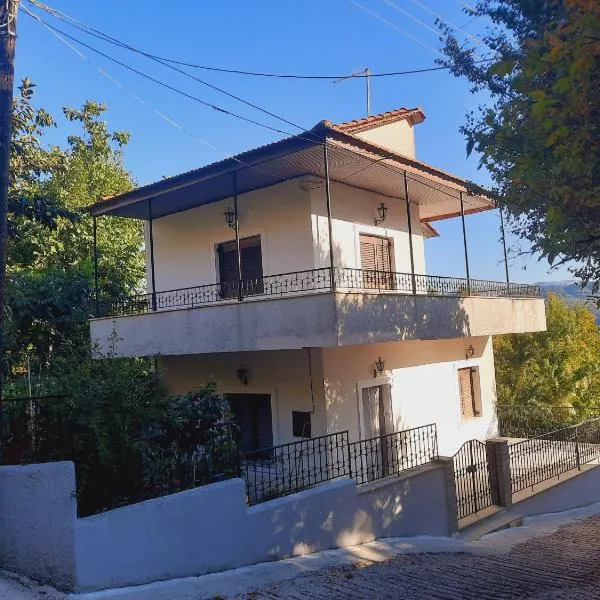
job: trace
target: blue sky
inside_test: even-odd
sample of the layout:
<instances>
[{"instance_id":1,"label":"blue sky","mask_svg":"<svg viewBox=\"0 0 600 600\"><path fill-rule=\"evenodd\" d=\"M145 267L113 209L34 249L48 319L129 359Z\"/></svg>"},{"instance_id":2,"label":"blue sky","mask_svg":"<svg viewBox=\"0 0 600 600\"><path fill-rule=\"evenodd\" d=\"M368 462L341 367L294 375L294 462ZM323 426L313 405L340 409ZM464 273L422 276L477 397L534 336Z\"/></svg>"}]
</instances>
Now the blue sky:
<instances>
[{"instance_id":1,"label":"blue sky","mask_svg":"<svg viewBox=\"0 0 600 600\"><path fill-rule=\"evenodd\" d=\"M47 0L50 5L102 31L149 52L204 65L258 71L318 74L348 73L368 66L374 73L432 67L440 44L433 32L397 9L401 9L434 28L434 17L419 5L424 5L455 24L475 34L484 24L461 13L461 0L274 0L194 0L166 3L144 0ZM140 184L216 161L226 156L283 137L277 133L233 119L159 87L82 47L86 61L28 16L20 14L16 77L28 76L38 85L35 103L58 115L63 105L79 106L88 98L108 104L107 119L111 128L130 131L133 137L125 152L126 164ZM486 185L488 177L477 169L476 158L466 159L465 143L458 130L467 111L476 108L478 99L470 94L467 84L443 72L374 79L372 88L374 113L404 106L422 106L428 118L416 130L417 158ZM365 92L363 79L342 82L273 80L194 70L198 76L307 128L325 118L340 122L365 115ZM281 129L297 133L290 127L148 60L89 38L44 14L44 18L111 55L204 100ZM472 276L487 279L504 279L497 212L468 216L467 225ZM442 237L426 242L428 273L455 276L465 275L459 219L436 223ZM534 258L519 258L510 266L513 281L561 280L571 277L565 269L549 272L547 263ZM63 143L70 126L61 120L49 138L55 143ZM159 111L193 134L195 138L163 120L155 111ZM96 70L98 66L119 82L120 87ZM144 105L134 98L133 93L144 100ZM358 3L376 15L368 14Z\"/></svg>"}]
</instances>

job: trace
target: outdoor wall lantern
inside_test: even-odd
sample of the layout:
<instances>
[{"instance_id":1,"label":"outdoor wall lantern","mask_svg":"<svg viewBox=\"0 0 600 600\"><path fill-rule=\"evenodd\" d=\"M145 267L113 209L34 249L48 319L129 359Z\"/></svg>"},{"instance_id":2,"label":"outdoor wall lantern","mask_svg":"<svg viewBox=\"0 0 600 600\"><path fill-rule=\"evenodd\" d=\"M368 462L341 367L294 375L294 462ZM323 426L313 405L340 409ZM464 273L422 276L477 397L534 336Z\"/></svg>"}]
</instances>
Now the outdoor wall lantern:
<instances>
[{"instance_id":1,"label":"outdoor wall lantern","mask_svg":"<svg viewBox=\"0 0 600 600\"><path fill-rule=\"evenodd\" d=\"M244 385L248 385L248 369L244 367L239 367L236 372L238 380Z\"/></svg>"},{"instance_id":2,"label":"outdoor wall lantern","mask_svg":"<svg viewBox=\"0 0 600 600\"><path fill-rule=\"evenodd\" d=\"M374 364L375 367L374 372L374 376L377 377L383 374L383 373L385 369L385 362L380 356L377 361Z\"/></svg>"},{"instance_id":3,"label":"outdoor wall lantern","mask_svg":"<svg viewBox=\"0 0 600 600\"><path fill-rule=\"evenodd\" d=\"M388 208L386 204L382 202L377 206L377 212L380 218L376 218L374 222L376 226L380 224L386 220L387 216Z\"/></svg>"},{"instance_id":4,"label":"outdoor wall lantern","mask_svg":"<svg viewBox=\"0 0 600 600\"><path fill-rule=\"evenodd\" d=\"M466 350L465 357L467 359L473 358L475 351L472 345L469 345Z\"/></svg>"},{"instance_id":5,"label":"outdoor wall lantern","mask_svg":"<svg viewBox=\"0 0 600 600\"><path fill-rule=\"evenodd\" d=\"M232 207L227 207L225 211L224 212L224 217L227 224L231 229L235 229L235 224L236 216L235 212Z\"/></svg>"}]
</instances>

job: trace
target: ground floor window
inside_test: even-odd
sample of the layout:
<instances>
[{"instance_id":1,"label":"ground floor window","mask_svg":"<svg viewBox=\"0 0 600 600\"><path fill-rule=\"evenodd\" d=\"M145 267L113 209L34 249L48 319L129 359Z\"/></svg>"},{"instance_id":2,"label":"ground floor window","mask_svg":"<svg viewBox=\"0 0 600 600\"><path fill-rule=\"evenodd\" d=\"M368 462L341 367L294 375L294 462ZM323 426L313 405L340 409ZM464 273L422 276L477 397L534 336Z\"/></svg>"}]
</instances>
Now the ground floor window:
<instances>
[{"instance_id":1,"label":"ground floor window","mask_svg":"<svg viewBox=\"0 0 600 600\"><path fill-rule=\"evenodd\" d=\"M458 369L458 378L460 399L461 413L463 419L470 419L481 416L481 400L478 385L477 369L472 367Z\"/></svg>"},{"instance_id":2,"label":"ground floor window","mask_svg":"<svg viewBox=\"0 0 600 600\"><path fill-rule=\"evenodd\" d=\"M225 398L229 403L236 423L240 429L241 438L239 444L239 448L242 452L246 452L273 447L271 396L267 394L224 394Z\"/></svg>"}]
</instances>

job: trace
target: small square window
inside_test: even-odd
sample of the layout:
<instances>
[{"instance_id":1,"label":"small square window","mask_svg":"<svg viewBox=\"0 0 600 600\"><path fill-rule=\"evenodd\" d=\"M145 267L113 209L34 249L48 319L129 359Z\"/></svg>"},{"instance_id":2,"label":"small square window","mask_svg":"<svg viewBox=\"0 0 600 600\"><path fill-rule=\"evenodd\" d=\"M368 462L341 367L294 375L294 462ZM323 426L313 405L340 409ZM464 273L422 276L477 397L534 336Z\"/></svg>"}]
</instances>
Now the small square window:
<instances>
[{"instance_id":1,"label":"small square window","mask_svg":"<svg viewBox=\"0 0 600 600\"><path fill-rule=\"evenodd\" d=\"M311 413L304 411L292 411L293 437L307 438L311 438Z\"/></svg>"}]
</instances>

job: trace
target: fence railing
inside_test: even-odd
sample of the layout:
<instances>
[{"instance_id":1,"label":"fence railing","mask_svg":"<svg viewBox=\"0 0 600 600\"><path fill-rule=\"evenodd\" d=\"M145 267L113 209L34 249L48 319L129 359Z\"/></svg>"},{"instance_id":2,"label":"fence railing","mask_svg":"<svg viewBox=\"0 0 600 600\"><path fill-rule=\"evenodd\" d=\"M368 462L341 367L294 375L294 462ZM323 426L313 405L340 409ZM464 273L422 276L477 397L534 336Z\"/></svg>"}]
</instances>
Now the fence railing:
<instances>
[{"instance_id":1,"label":"fence railing","mask_svg":"<svg viewBox=\"0 0 600 600\"><path fill-rule=\"evenodd\" d=\"M95 317L120 316L144 313L159 310L186 309L224 301L241 300L248 297L270 297L308 294L330 290L385 291L408 294L451 296L534 297L540 297L540 289L538 285L520 284L427 275L347 268L322 268L265 276L260 278L203 285L119 298L100 298L93 301Z\"/></svg>"},{"instance_id":2,"label":"fence railing","mask_svg":"<svg viewBox=\"0 0 600 600\"><path fill-rule=\"evenodd\" d=\"M527 438L537 436L577 424L587 418L593 418L600 415L600 410L586 409L580 411L570 405L556 405L552 406L534 405L516 405L498 404L497 409L499 436L513 438Z\"/></svg>"},{"instance_id":3,"label":"fence railing","mask_svg":"<svg viewBox=\"0 0 600 600\"><path fill-rule=\"evenodd\" d=\"M406 470L427 464L438 459L437 431L435 423L419 427L369 439L351 442L347 431L302 440L270 448L245 453L241 459L241 473L247 483L249 504L254 504L300 491L324 482L342 477L354 478L359 485L392 475L396 475Z\"/></svg>"},{"instance_id":4,"label":"fence railing","mask_svg":"<svg viewBox=\"0 0 600 600\"><path fill-rule=\"evenodd\" d=\"M424 426L350 443L350 464L352 468L352 477L356 479L357 483L362 484L372 481L432 462L438 459L437 436L437 431L435 423Z\"/></svg>"},{"instance_id":5,"label":"fence railing","mask_svg":"<svg viewBox=\"0 0 600 600\"><path fill-rule=\"evenodd\" d=\"M584 464L600 459L600 418L546 433L521 441L509 444L509 458L513 493L523 490L572 470L581 468Z\"/></svg>"}]
</instances>

